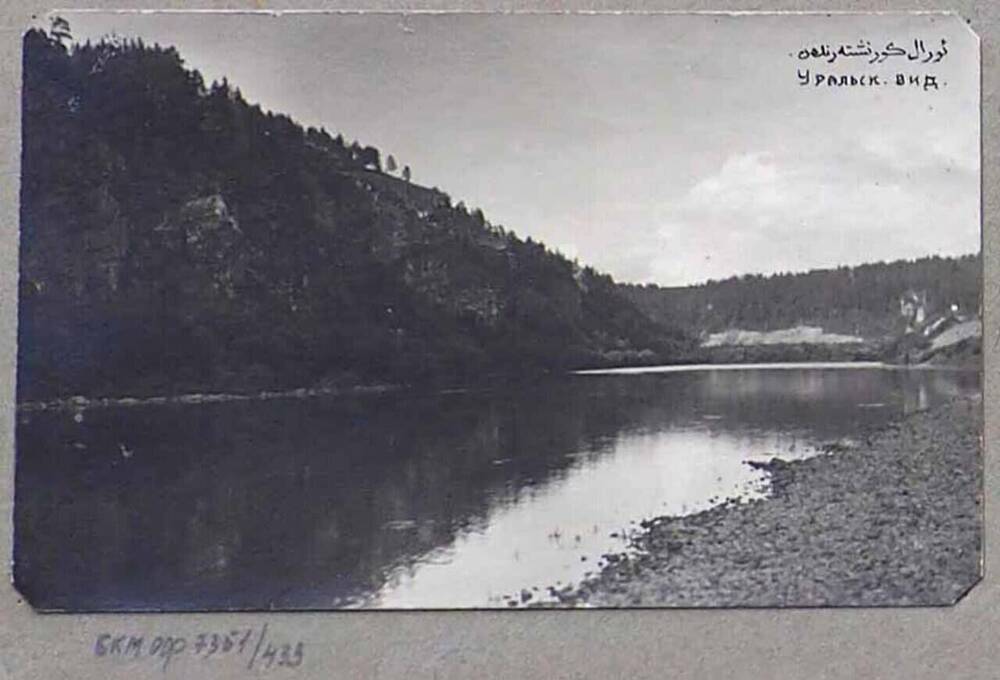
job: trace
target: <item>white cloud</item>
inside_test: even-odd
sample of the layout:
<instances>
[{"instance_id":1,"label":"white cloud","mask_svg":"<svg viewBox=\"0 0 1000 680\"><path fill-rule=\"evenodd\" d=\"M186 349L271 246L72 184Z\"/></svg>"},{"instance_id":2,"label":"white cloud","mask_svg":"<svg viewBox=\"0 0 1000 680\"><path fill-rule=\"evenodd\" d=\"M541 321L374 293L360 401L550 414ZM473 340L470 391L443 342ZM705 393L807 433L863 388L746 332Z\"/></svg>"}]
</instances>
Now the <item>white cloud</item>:
<instances>
[{"instance_id":1,"label":"white cloud","mask_svg":"<svg viewBox=\"0 0 1000 680\"><path fill-rule=\"evenodd\" d=\"M977 250L979 238L977 173L970 172L961 150L945 146L923 146L921 154L877 138L862 138L847 160L832 161L821 152L806 156L787 152L743 152L730 155L714 173L696 180L680 200L663 206L658 217L657 247L649 249L648 280L669 285L709 278L721 278L750 271L790 271L933 254L957 254Z\"/></svg>"},{"instance_id":2,"label":"white cloud","mask_svg":"<svg viewBox=\"0 0 1000 680\"><path fill-rule=\"evenodd\" d=\"M785 190L787 186L779 176L779 170L769 153L745 153L730 156L723 165L717 174L704 178L693 186L688 195L688 199L692 205L711 206L721 201L742 205L750 203L767 208L777 208L787 204L789 197Z\"/></svg>"}]
</instances>

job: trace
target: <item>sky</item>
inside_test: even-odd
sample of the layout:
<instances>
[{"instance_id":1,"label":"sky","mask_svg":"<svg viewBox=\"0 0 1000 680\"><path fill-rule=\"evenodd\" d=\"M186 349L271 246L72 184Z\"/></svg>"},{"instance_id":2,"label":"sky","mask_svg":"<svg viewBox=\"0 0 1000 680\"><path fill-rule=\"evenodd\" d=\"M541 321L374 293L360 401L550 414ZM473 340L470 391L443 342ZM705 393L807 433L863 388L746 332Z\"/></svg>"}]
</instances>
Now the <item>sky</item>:
<instances>
[{"instance_id":1,"label":"sky","mask_svg":"<svg viewBox=\"0 0 1000 680\"><path fill-rule=\"evenodd\" d=\"M414 182L446 190L455 200L483 209L487 219L628 282L683 285L740 274L796 271L884 260L980 251L979 43L959 18L936 15L647 15L375 14L117 13L64 12L78 41L115 34L177 47L186 64L211 80L226 77L253 103L377 148L412 168ZM919 39L934 50L946 39L948 52L938 63L924 65L895 55L873 66L865 58L799 59L799 50L821 45L911 46ZM799 72L874 75L894 83L895 74L935 75L940 88L801 86Z\"/></svg>"}]
</instances>

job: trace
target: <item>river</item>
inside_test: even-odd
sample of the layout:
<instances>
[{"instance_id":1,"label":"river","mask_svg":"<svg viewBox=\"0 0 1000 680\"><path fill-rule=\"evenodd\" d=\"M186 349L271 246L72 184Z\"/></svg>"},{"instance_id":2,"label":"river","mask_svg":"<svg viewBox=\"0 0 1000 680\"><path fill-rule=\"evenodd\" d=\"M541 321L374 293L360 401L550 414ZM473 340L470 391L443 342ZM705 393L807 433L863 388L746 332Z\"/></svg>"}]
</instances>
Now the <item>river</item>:
<instances>
[{"instance_id":1,"label":"river","mask_svg":"<svg viewBox=\"0 0 1000 680\"><path fill-rule=\"evenodd\" d=\"M978 372L840 364L659 368L587 372L512 388L423 393L411 392L190 404L137 405L18 412L15 529L15 581L32 603L48 610L137 610L497 607L545 598L547 586L575 583L597 568L604 552L621 551L642 518L697 512L732 497L753 498L767 493L767 480L744 461L810 456L824 443L851 439L864 427L980 389Z\"/></svg>"}]
</instances>

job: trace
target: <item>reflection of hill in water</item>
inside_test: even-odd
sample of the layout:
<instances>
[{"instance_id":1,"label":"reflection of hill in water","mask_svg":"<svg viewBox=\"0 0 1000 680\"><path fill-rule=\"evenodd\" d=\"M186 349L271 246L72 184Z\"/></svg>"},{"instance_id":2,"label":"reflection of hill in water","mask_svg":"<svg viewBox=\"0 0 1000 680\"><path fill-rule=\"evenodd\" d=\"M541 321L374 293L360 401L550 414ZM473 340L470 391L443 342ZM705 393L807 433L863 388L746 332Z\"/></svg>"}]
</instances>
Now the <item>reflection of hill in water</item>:
<instances>
[{"instance_id":1,"label":"reflection of hill in water","mask_svg":"<svg viewBox=\"0 0 1000 680\"><path fill-rule=\"evenodd\" d=\"M856 371L738 371L679 374L667 376L579 377L516 390L429 395L386 395L346 399L287 400L86 411L81 424L65 413L23 413L18 427L17 582L35 603L46 607L135 608L330 607L379 588L390 569L451 545L458 533L488 521L490 508L516 501L519 493L563 475L582 458L607 454L621 435L690 426L728 431L785 431L837 438L917 402L975 386L976 376L952 373ZM858 409L862 402L887 402L885 409Z\"/></svg>"},{"instance_id":2,"label":"reflection of hill in water","mask_svg":"<svg viewBox=\"0 0 1000 680\"><path fill-rule=\"evenodd\" d=\"M556 390L557 403L535 398L532 391L510 398L481 394L349 400L279 401L87 411L81 425L65 413L37 413L18 428L21 456L18 525L18 580L46 606L61 606L70 600L43 598L61 592L88 606L285 606L332 605L344 594L376 588L385 566L451 542L455 532L482 519L492 499L541 482L574 462L564 454L588 449L588 443L611 439L627 416L620 407L594 409L570 390ZM120 455L119 442L134 452L128 460Z\"/></svg>"}]
</instances>

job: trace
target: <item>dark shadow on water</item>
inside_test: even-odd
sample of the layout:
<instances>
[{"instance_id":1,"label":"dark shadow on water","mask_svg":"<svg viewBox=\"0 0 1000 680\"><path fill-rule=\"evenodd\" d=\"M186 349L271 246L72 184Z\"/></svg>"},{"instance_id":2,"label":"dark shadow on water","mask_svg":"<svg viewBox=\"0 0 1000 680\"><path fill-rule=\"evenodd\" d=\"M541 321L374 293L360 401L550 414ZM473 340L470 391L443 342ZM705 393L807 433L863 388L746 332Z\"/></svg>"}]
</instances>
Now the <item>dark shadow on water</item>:
<instances>
[{"instance_id":1,"label":"dark shadow on water","mask_svg":"<svg viewBox=\"0 0 1000 680\"><path fill-rule=\"evenodd\" d=\"M573 474L582 461L614 456L621 438L695 427L710 433L779 432L825 440L843 437L902 412L923 408L959 392L978 391L978 375L970 373L798 370L715 372L664 375L578 376L515 389L446 394L393 394L193 405L166 405L18 414L15 526L15 581L28 600L41 609L84 610L331 608L355 604L383 587L392 572L451 546L459 534L484 528L496 508L508 506ZM609 495L629 490L608 488Z\"/></svg>"}]
</instances>

